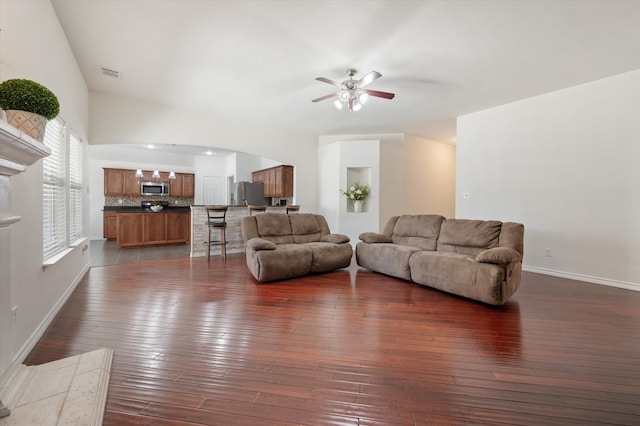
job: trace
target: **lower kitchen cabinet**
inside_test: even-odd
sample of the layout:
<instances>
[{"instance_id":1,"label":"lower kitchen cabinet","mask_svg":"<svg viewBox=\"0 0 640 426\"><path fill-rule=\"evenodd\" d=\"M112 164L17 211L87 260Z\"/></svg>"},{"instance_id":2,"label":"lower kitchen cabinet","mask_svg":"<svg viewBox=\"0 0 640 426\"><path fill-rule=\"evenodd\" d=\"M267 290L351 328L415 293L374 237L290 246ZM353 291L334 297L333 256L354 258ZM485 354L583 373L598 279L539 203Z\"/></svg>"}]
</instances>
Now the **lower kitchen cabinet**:
<instances>
[{"instance_id":1,"label":"lower kitchen cabinet","mask_svg":"<svg viewBox=\"0 0 640 426\"><path fill-rule=\"evenodd\" d=\"M154 213L116 213L117 221L117 244L121 247L134 247L185 243L189 241L190 233L190 214L187 212L156 212Z\"/></svg>"},{"instance_id":2,"label":"lower kitchen cabinet","mask_svg":"<svg viewBox=\"0 0 640 426\"><path fill-rule=\"evenodd\" d=\"M110 239L117 239L117 219L115 211L103 211L103 238Z\"/></svg>"}]
</instances>

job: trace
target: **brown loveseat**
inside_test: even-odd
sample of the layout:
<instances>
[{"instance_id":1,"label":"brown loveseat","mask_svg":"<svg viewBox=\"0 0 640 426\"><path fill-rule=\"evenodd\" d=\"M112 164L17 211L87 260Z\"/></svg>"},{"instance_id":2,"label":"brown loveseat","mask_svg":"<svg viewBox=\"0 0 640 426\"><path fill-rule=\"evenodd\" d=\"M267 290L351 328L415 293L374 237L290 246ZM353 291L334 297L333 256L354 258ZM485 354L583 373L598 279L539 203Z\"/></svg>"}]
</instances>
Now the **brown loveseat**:
<instances>
[{"instance_id":1,"label":"brown loveseat","mask_svg":"<svg viewBox=\"0 0 640 426\"><path fill-rule=\"evenodd\" d=\"M518 223L493 221L449 219L436 215L405 215L392 217L381 233L368 232L360 235L361 240L356 247L356 260L360 266L378 272L493 305L502 305L514 294L520 284L522 265L524 226Z\"/></svg>"},{"instance_id":2,"label":"brown loveseat","mask_svg":"<svg viewBox=\"0 0 640 426\"><path fill-rule=\"evenodd\" d=\"M274 213L264 213L259 215L244 217L241 222L241 232L246 245L246 259L247 265L255 279L262 282L291 278L313 273L322 273L349 266L353 255L353 250L346 235L338 234L331 234L325 218L320 215L305 213L290 214Z\"/></svg>"}]
</instances>

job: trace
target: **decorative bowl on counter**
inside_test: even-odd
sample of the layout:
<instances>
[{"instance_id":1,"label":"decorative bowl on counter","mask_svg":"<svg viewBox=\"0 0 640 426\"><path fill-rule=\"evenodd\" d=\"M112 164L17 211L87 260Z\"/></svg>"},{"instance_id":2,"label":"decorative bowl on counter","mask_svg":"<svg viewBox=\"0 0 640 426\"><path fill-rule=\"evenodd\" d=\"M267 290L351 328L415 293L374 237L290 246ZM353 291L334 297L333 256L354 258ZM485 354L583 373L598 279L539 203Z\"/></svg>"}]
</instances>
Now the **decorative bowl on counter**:
<instances>
[{"instance_id":1,"label":"decorative bowl on counter","mask_svg":"<svg viewBox=\"0 0 640 426\"><path fill-rule=\"evenodd\" d=\"M164 209L162 205L154 205L149 208L154 212L158 212Z\"/></svg>"}]
</instances>

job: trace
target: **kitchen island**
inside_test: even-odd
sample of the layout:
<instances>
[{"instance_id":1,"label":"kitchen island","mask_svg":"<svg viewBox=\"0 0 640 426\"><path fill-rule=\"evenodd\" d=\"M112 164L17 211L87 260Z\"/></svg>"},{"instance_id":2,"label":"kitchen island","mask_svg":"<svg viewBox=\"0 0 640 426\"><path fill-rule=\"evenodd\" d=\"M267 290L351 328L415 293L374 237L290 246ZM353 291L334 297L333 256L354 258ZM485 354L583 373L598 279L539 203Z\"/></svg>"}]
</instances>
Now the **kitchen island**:
<instances>
[{"instance_id":1,"label":"kitchen island","mask_svg":"<svg viewBox=\"0 0 640 426\"><path fill-rule=\"evenodd\" d=\"M103 213L104 217L104 236L108 239L115 239L120 248L182 244L189 242L190 230L190 207L173 207L164 209L158 212L154 212L138 207L121 207L105 206Z\"/></svg>"},{"instance_id":2,"label":"kitchen island","mask_svg":"<svg viewBox=\"0 0 640 426\"><path fill-rule=\"evenodd\" d=\"M190 238L191 244L191 257L206 257L206 247L203 243L207 241L208 235L206 206L202 205L191 205L191 234ZM227 226L226 233L226 239L228 243L226 248L227 254L244 252L244 243L241 232L241 219L249 215L248 206L228 206L226 217ZM286 214L284 206L268 206L266 212L269 213L279 213ZM220 246L211 246L211 256L220 254ZM212 231L212 239L218 239L219 231Z\"/></svg>"}]
</instances>

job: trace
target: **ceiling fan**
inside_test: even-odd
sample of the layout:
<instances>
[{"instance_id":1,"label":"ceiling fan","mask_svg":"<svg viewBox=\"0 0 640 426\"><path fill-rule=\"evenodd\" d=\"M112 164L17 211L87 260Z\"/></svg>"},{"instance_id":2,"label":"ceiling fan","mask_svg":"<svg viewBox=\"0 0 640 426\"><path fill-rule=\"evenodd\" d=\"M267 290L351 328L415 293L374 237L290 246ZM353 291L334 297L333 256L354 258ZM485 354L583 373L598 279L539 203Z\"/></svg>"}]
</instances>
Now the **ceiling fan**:
<instances>
[{"instance_id":1,"label":"ceiling fan","mask_svg":"<svg viewBox=\"0 0 640 426\"><path fill-rule=\"evenodd\" d=\"M339 88L338 92L323 96L312 100L312 102L317 102L334 97L338 97L334 104L338 109L342 109L346 104L350 111L359 111L367 100L369 96L379 97L387 99L393 99L396 94L368 89L364 88L383 75L376 71L370 72L357 81L353 76L357 73L357 69L349 68L347 74L349 78L341 83L322 77L317 77L316 80L330 84Z\"/></svg>"}]
</instances>

